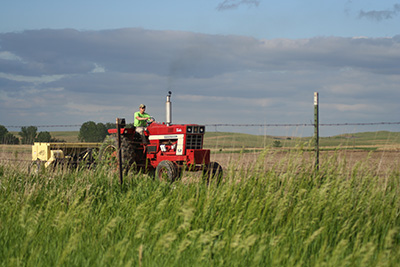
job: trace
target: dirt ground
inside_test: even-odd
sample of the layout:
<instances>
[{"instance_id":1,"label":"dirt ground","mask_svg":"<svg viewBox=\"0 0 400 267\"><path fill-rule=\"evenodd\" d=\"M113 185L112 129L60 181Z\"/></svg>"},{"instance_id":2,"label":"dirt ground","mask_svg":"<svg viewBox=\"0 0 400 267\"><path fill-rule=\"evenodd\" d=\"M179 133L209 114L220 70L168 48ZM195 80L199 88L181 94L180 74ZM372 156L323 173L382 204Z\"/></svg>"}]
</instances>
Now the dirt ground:
<instances>
[{"instance_id":1,"label":"dirt ground","mask_svg":"<svg viewBox=\"0 0 400 267\"><path fill-rule=\"evenodd\" d=\"M248 168L254 168L256 164L260 165L264 162L266 169L274 169L279 168L284 169L288 166L293 164L297 165L308 164L312 165L315 161L315 152L304 152L290 151L283 149L276 149L263 152L255 152L239 153L235 151L231 153L215 153L211 152L211 161L217 161L224 169L231 168L237 169ZM400 149L388 149L384 150L368 151L360 150L320 151L319 162L321 167L325 164L331 164L336 162L341 164L345 164L347 168L351 169L358 164L362 164L378 173L387 173L397 169L400 173ZM31 153L26 149L18 148L16 150L4 149L0 149L0 164L10 163L15 164L19 164L28 166L31 162Z\"/></svg>"},{"instance_id":2,"label":"dirt ground","mask_svg":"<svg viewBox=\"0 0 400 267\"><path fill-rule=\"evenodd\" d=\"M276 150L274 151L270 151L264 154L259 153L235 153L227 154L223 153L217 154L212 154L211 160L219 163L224 167L228 166L235 169L248 168L253 168L256 164L264 161L266 169L280 168L285 169L288 165L314 164L316 157L315 152L306 152L282 151ZM400 151L391 150L383 151L374 151L344 150L342 151L322 151L319 155L319 162L320 166L324 166L324 164L331 164L336 163L341 164L345 164L346 168L351 169L360 164L369 168L378 173L386 173L395 170L400 171Z\"/></svg>"}]
</instances>

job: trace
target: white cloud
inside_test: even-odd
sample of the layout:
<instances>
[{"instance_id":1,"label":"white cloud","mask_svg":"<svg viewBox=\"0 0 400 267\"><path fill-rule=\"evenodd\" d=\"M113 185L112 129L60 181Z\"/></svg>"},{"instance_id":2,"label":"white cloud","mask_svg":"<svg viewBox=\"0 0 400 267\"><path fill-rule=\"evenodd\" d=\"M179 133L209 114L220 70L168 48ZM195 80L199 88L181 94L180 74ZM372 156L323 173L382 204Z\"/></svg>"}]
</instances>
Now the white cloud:
<instances>
[{"instance_id":1,"label":"white cloud","mask_svg":"<svg viewBox=\"0 0 400 267\"><path fill-rule=\"evenodd\" d=\"M18 61L22 62L22 59L18 56L8 51L0 51L0 59L14 61Z\"/></svg>"},{"instance_id":2,"label":"white cloud","mask_svg":"<svg viewBox=\"0 0 400 267\"><path fill-rule=\"evenodd\" d=\"M273 101L272 99L266 98L252 98L236 97L220 96L198 95L178 95L177 98L183 101L194 102L220 102L220 104L227 103L231 105L245 107L243 106L262 107L266 107L270 105Z\"/></svg>"},{"instance_id":3,"label":"white cloud","mask_svg":"<svg viewBox=\"0 0 400 267\"><path fill-rule=\"evenodd\" d=\"M94 63L94 69L90 72L93 73L104 73L106 70L104 67L96 63Z\"/></svg>"},{"instance_id":4,"label":"white cloud","mask_svg":"<svg viewBox=\"0 0 400 267\"><path fill-rule=\"evenodd\" d=\"M23 94L38 94L55 93L59 93L64 91L64 88L60 87L55 87L57 88L39 88L41 89L35 88L26 88L23 92Z\"/></svg>"},{"instance_id":5,"label":"white cloud","mask_svg":"<svg viewBox=\"0 0 400 267\"><path fill-rule=\"evenodd\" d=\"M400 4L394 4L393 7L390 8L386 10L373 10L367 11L361 10L359 13L359 18L365 18L378 21L387 20L392 19L398 15L400 11Z\"/></svg>"},{"instance_id":6,"label":"white cloud","mask_svg":"<svg viewBox=\"0 0 400 267\"><path fill-rule=\"evenodd\" d=\"M57 81L65 77L65 75L49 75L35 76L15 75L16 74L2 73L0 71L0 78L2 78L13 81L20 82L26 82L36 84L41 84L50 83L52 82Z\"/></svg>"},{"instance_id":7,"label":"white cloud","mask_svg":"<svg viewBox=\"0 0 400 267\"><path fill-rule=\"evenodd\" d=\"M86 103L77 103L69 102L64 107L68 109L68 113L73 114L82 114L82 113L86 115L91 114L95 114L111 112L115 112L120 110L120 108L121 107L112 105L113 106L99 105L92 104Z\"/></svg>"},{"instance_id":8,"label":"white cloud","mask_svg":"<svg viewBox=\"0 0 400 267\"><path fill-rule=\"evenodd\" d=\"M328 91L335 94L352 95L360 95L360 97L365 90L366 92L366 88L363 85L355 83L339 83L341 84L336 84L325 87L327 90Z\"/></svg>"},{"instance_id":9,"label":"white cloud","mask_svg":"<svg viewBox=\"0 0 400 267\"><path fill-rule=\"evenodd\" d=\"M346 112L368 112L381 110L376 106L371 104L343 104L335 103L331 104L327 103L329 104L324 104L324 107L329 109L329 108L337 111Z\"/></svg>"},{"instance_id":10,"label":"white cloud","mask_svg":"<svg viewBox=\"0 0 400 267\"><path fill-rule=\"evenodd\" d=\"M218 3L217 9L218 11L222 11L226 10L235 9L242 5L253 6L257 7L260 3L260 1L258 0L224 0L224 1L219 4Z\"/></svg>"},{"instance_id":11,"label":"white cloud","mask_svg":"<svg viewBox=\"0 0 400 267\"><path fill-rule=\"evenodd\" d=\"M378 120L397 120L400 110L397 100L400 96L399 84L400 78L400 41L399 36L392 38L348 38L332 37L295 40L283 39L261 40L240 36L207 35L187 32L151 31L140 29L122 29L116 30L87 32L56 30L33 31L9 34L6 39L0 34L0 88L7 97L1 96L0 118L3 123L23 120L18 114L31 112L37 114L42 107L55 111L44 116L35 116L35 124L48 124L54 119L60 124L85 120L110 122L122 114L127 117L143 102L149 105L151 114L160 118L164 117L164 97L168 90L173 90L172 100L178 121L224 122L229 121L237 123L258 123L260 118L277 123L309 123L313 118L313 92L320 91L321 109L328 111L320 123L339 122L344 119L354 121L369 119ZM34 43L34 47L25 48L24 43Z\"/></svg>"}]
</instances>

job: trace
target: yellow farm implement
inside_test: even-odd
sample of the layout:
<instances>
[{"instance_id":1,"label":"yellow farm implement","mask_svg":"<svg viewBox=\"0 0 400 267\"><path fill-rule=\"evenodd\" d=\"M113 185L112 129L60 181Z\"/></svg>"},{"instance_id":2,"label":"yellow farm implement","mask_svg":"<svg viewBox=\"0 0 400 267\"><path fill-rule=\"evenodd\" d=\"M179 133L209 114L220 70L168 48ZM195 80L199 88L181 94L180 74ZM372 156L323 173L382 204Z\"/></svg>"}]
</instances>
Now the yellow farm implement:
<instances>
[{"instance_id":1,"label":"yellow farm implement","mask_svg":"<svg viewBox=\"0 0 400 267\"><path fill-rule=\"evenodd\" d=\"M35 142L32 148L32 167L38 171L42 166L46 167L60 165L66 165L70 166L75 167L83 163L89 166L94 163L94 152L100 149L101 143L49 143Z\"/></svg>"}]
</instances>

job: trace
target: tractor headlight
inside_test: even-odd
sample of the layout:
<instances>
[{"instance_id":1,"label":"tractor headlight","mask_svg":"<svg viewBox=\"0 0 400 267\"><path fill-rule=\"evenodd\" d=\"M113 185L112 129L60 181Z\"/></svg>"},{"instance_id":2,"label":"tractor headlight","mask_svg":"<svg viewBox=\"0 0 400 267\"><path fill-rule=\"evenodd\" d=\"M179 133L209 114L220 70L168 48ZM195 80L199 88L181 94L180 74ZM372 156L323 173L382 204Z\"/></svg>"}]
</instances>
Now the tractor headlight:
<instances>
[{"instance_id":1,"label":"tractor headlight","mask_svg":"<svg viewBox=\"0 0 400 267\"><path fill-rule=\"evenodd\" d=\"M199 129L199 133L205 133L205 126L200 126Z\"/></svg>"},{"instance_id":2,"label":"tractor headlight","mask_svg":"<svg viewBox=\"0 0 400 267\"><path fill-rule=\"evenodd\" d=\"M187 126L186 131L188 133L192 133L193 131L193 127L191 126Z\"/></svg>"}]
</instances>

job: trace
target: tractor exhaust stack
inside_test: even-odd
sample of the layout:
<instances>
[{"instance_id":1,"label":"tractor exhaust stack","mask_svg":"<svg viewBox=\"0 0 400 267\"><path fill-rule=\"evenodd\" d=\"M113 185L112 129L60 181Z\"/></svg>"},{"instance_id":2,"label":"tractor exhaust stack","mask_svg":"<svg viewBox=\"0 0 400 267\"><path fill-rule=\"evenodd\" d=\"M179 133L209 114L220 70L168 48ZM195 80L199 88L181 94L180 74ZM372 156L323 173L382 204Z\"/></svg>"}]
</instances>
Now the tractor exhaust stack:
<instances>
[{"instance_id":1,"label":"tractor exhaust stack","mask_svg":"<svg viewBox=\"0 0 400 267\"><path fill-rule=\"evenodd\" d=\"M166 125L169 126L171 125L172 121L172 104L170 100L172 93L173 92L169 91L168 92L166 103Z\"/></svg>"}]
</instances>

